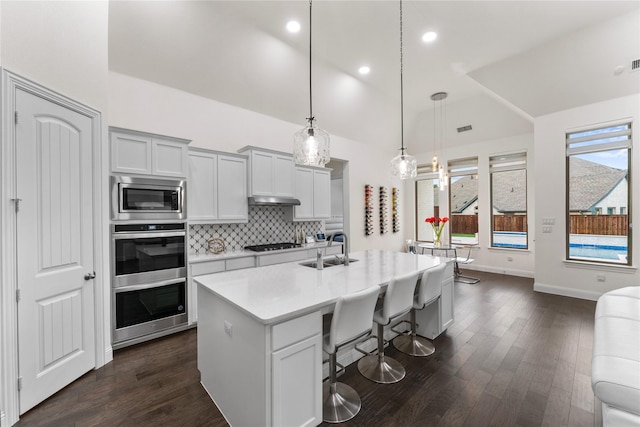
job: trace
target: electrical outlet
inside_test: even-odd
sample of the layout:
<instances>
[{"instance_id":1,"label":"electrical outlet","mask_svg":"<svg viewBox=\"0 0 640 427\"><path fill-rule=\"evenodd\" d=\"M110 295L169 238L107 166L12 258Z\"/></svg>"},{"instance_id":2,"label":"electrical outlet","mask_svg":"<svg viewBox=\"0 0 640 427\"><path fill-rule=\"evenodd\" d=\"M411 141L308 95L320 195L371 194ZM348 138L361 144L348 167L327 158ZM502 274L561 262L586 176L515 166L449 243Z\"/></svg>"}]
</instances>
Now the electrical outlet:
<instances>
[{"instance_id":1,"label":"electrical outlet","mask_svg":"<svg viewBox=\"0 0 640 427\"><path fill-rule=\"evenodd\" d=\"M555 218L549 217L545 217L544 219L543 217L542 223L545 225L554 225L555 223Z\"/></svg>"},{"instance_id":2,"label":"electrical outlet","mask_svg":"<svg viewBox=\"0 0 640 427\"><path fill-rule=\"evenodd\" d=\"M551 233L552 231L552 227L550 226L543 226L543 233Z\"/></svg>"},{"instance_id":3,"label":"electrical outlet","mask_svg":"<svg viewBox=\"0 0 640 427\"><path fill-rule=\"evenodd\" d=\"M233 328L231 323L227 321L224 321L224 329L226 334L231 337L232 336Z\"/></svg>"},{"instance_id":4,"label":"electrical outlet","mask_svg":"<svg viewBox=\"0 0 640 427\"><path fill-rule=\"evenodd\" d=\"M507 259L510 263L511 262L513 261L513 257L512 256L508 256Z\"/></svg>"},{"instance_id":5,"label":"electrical outlet","mask_svg":"<svg viewBox=\"0 0 640 427\"><path fill-rule=\"evenodd\" d=\"M597 275L597 281L600 282L605 282L606 280L606 276L601 274Z\"/></svg>"}]
</instances>

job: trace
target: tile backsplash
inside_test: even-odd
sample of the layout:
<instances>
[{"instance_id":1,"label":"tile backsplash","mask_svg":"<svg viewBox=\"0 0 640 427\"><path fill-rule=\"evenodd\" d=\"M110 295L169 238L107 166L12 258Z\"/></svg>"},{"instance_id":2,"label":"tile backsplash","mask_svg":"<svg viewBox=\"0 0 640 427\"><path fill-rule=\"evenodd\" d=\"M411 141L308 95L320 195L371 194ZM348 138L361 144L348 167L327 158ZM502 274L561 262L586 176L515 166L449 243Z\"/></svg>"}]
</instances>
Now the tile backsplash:
<instances>
[{"instance_id":1,"label":"tile backsplash","mask_svg":"<svg viewBox=\"0 0 640 427\"><path fill-rule=\"evenodd\" d=\"M323 221L292 222L285 220L285 214L284 209L291 209L277 206L249 206L249 223L233 224L193 224L189 226L189 253L199 255L207 254L208 242L211 238L221 238L225 243L226 251L233 251L242 250L245 246L281 242L294 242L294 233L297 228L302 228L304 232L314 234L323 231Z\"/></svg>"}]
</instances>

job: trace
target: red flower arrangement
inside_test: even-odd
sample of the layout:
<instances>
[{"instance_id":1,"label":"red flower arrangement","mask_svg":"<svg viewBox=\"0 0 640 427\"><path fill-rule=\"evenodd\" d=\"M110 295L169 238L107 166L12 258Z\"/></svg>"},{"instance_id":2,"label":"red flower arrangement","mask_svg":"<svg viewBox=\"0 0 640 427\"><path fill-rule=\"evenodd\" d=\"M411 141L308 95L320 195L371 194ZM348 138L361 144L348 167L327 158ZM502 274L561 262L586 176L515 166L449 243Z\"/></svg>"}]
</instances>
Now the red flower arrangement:
<instances>
[{"instance_id":1,"label":"red flower arrangement","mask_svg":"<svg viewBox=\"0 0 640 427\"><path fill-rule=\"evenodd\" d=\"M441 244L441 235L445 225L449 221L448 217L439 218L434 216L435 217L429 217L425 219L425 223L426 222L431 224L434 231L434 244Z\"/></svg>"}]
</instances>

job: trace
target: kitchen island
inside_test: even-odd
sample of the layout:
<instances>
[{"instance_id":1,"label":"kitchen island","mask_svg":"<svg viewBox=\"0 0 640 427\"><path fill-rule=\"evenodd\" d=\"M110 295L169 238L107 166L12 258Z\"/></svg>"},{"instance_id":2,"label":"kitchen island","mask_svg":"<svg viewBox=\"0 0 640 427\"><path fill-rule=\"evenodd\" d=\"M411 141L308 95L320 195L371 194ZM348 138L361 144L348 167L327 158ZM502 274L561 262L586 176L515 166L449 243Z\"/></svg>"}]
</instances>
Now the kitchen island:
<instances>
[{"instance_id":1,"label":"kitchen island","mask_svg":"<svg viewBox=\"0 0 640 427\"><path fill-rule=\"evenodd\" d=\"M317 270L296 262L225 272L198 277L198 365L203 386L232 426L273 426L316 425L322 423L322 314L331 312L338 297L372 286L380 286L382 291L393 277L415 271L422 271L448 261L447 276L443 283L443 297L435 304L422 311L419 321L423 326L418 332L432 339L446 329L453 320L453 283L451 261L445 258L376 250L352 253L350 257L357 260L348 266L338 265Z\"/></svg>"}]
</instances>

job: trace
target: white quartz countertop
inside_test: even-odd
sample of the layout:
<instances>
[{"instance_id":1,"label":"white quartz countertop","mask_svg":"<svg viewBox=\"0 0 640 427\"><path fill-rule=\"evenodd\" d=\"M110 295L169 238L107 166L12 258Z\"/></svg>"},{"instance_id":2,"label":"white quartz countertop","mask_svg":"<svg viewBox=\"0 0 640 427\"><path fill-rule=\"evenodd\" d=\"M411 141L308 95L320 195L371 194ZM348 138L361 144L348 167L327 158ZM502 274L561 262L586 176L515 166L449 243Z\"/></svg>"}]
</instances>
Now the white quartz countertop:
<instances>
[{"instance_id":1,"label":"white quartz countertop","mask_svg":"<svg viewBox=\"0 0 640 427\"><path fill-rule=\"evenodd\" d=\"M201 276L193 279L200 285L237 307L264 324L277 323L310 312L333 306L339 297L372 286L385 286L393 278L414 271L423 271L448 260L444 258L398 252L375 250L350 253L350 258L358 260L347 266L342 265L326 267L322 270L303 266L296 262L224 272Z\"/></svg>"},{"instance_id":2,"label":"white quartz countertop","mask_svg":"<svg viewBox=\"0 0 640 427\"><path fill-rule=\"evenodd\" d=\"M326 242L317 242L313 243L304 244L300 247L287 249L280 249L276 251L267 251L259 252L247 250L228 251L218 254L213 254L209 253L205 254L189 254L188 259L188 263L195 263L229 259L247 257L254 257L262 255L266 255L279 253L292 252L318 248L319 247L326 247L328 243ZM333 242L334 246L342 245L342 242Z\"/></svg>"}]
</instances>

